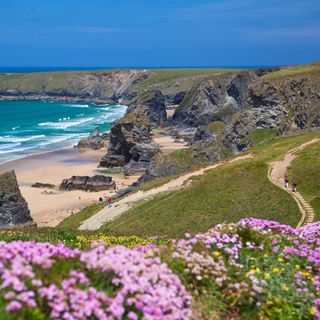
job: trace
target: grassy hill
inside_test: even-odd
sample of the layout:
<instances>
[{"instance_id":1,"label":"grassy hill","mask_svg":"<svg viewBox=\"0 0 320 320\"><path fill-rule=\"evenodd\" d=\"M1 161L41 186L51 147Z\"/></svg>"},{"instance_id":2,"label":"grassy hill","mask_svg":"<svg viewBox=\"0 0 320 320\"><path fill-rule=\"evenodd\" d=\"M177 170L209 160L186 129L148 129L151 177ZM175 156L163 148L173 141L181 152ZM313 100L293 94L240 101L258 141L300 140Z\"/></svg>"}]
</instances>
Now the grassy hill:
<instances>
[{"instance_id":1,"label":"grassy hill","mask_svg":"<svg viewBox=\"0 0 320 320\"><path fill-rule=\"evenodd\" d=\"M313 208L316 214L315 219L320 221L320 143L315 143L315 144L308 146L302 151L299 154L297 158L293 161L289 170L289 179L292 181L293 178L297 179L299 192L301 193Z\"/></svg>"},{"instance_id":2,"label":"grassy hill","mask_svg":"<svg viewBox=\"0 0 320 320\"><path fill-rule=\"evenodd\" d=\"M290 150L315 136L319 136L319 131L290 137L273 139L272 141L258 145L249 151L257 156L253 159L245 160L220 167L192 180L191 186L181 190L159 195L150 200L139 203L117 219L107 224L100 230L104 233L149 236L158 236L179 237L187 231L194 233L204 231L216 224L226 222L233 222L248 216L257 218L272 219L295 227L300 219L300 213L296 204L289 194L272 185L267 178L268 162L280 158ZM309 188L312 182L308 179L305 183L305 188ZM301 170L307 170L306 166L300 165Z\"/></svg>"},{"instance_id":3,"label":"grassy hill","mask_svg":"<svg viewBox=\"0 0 320 320\"><path fill-rule=\"evenodd\" d=\"M57 92L61 93L66 92L76 94L82 90L87 85L105 90L109 92L107 88L103 84L104 80L100 77L119 71L116 69L112 70L93 70L71 71L47 72L24 73L16 74L0 74L0 89L9 89L18 90L24 93L28 93ZM160 88L164 94L174 94L181 91L189 91L196 82L208 76L239 71L242 69L224 68L193 68L189 69L148 69L148 78L132 87L132 90L138 93ZM95 76L97 79L93 80Z\"/></svg>"},{"instance_id":4,"label":"grassy hill","mask_svg":"<svg viewBox=\"0 0 320 320\"><path fill-rule=\"evenodd\" d=\"M301 78L305 77L312 78L312 77L319 78L320 74L320 61L318 61L311 64L292 66L273 72L264 76L263 78L266 79L272 79L291 78Z\"/></svg>"},{"instance_id":5,"label":"grassy hill","mask_svg":"<svg viewBox=\"0 0 320 320\"><path fill-rule=\"evenodd\" d=\"M194 84L199 82L203 79L207 77L221 74L238 72L242 70L238 68L188 68L186 69L182 68L180 69L153 69L149 70L149 78L138 84L133 87L133 91L142 92L149 90L160 89L165 94L173 94L177 92L177 88L179 88L179 91L190 91Z\"/></svg>"}]
</instances>

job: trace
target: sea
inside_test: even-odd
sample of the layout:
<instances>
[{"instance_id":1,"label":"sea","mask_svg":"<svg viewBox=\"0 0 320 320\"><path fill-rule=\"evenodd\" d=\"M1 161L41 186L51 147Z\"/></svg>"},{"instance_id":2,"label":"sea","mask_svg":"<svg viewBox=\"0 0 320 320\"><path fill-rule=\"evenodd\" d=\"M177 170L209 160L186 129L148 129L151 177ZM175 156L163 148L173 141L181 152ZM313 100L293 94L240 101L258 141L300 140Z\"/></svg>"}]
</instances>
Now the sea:
<instances>
[{"instance_id":1,"label":"sea","mask_svg":"<svg viewBox=\"0 0 320 320\"><path fill-rule=\"evenodd\" d=\"M74 146L81 139L87 137L94 128L98 127L100 132L109 132L113 122L124 115L127 107L119 104L109 104L99 105L88 103L61 102L34 100L24 100L22 101L0 101L0 164L12 160L21 158L38 153L43 153Z\"/></svg>"}]
</instances>

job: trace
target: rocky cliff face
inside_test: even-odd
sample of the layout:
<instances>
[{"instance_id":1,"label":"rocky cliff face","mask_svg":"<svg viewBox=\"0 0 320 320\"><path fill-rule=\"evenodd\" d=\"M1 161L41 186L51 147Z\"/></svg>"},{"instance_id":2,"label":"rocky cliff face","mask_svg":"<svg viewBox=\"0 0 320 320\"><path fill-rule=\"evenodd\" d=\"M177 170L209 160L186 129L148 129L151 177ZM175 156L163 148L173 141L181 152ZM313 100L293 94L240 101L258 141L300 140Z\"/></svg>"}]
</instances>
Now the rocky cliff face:
<instances>
[{"instance_id":1,"label":"rocky cliff face","mask_svg":"<svg viewBox=\"0 0 320 320\"><path fill-rule=\"evenodd\" d=\"M32 218L30 215L30 210L28 209L28 205L24 198L22 197L14 171L12 171L0 175L0 228L16 227L27 226L35 226Z\"/></svg>"},{"instance_id":2,"label":"rocky cliff face","mask_svg":"<svg viewBox=\"0 0 320 320\"><path fill-rule=\"evenodd\" d=\"M133 100L130 104L127 110L127 114L132 112L133 110L138 108L143 109L146 115L147 120L150 125L155 127L164 126L168 124L166 112L166 108L165 97L160 91L156 90L151 90L153 91L148 91L140 95Z\"/></svg>"},{"instance_id":3,"label":"rocky cliff face","mask_svg":"<svg viewBox=\"0 0 320 320\"><path fill-rule=\"evenodd\" d=\"M223 144L234 152L240 152L252 144L245 138L256 130L269 128L276 130L279 134L291 132L296 130L316 127L320 127L320 87L319 82L307 78L303 79L282 79L277 81L260 79L256 81L250 86L244 108L235 121L231 122L227 125L222 138Z\"/></svg>"},{"instance_id":4,"label":"rocky cliff face","mask_svg":"<svg viewBox=\"0 0 320 320\"><path fill-rule=\"evenodd\" d=\"M242 109L247 99L250 85L253 81L265 74L274 70L275 69L266 69L260 70L245 71L234 74L226 74L209 78L196 85L188 94L180 105L173 117L173 121L180 124L182 123L191 126L207 125L213 121L222 121L226 123L230 121L232 117L232 115Z\"/></svg>"},{"instance_id":5,"label":"rocky cliff face","mask_svg":"<svg viewBox=\"0 0 320 320\"><path fill-rule=\"evenodd\" d=\"M10 75L7 75L7 79L2 77L0 87L0 96L7 96L25 98L32 96L43 97L50 97L58 99L63 98L74 98L86 100L106 102L124 102L129 101L136 95L131 90L134 85L144 80L148 77L148 72L144 70L113 70L109 71L71 72L65 72L63 77L59 77L55 74L50 73L42 75L41 77L37 74L31 74L26 77L22 77L17 84L12 82ZM37 85L40 80L41 86Z\"/></svg>"},{"instance_id":6,"label":"rocky cliff face","mask_svg":"<svg viewBox=\"0 0 320 320\"><path fill-rule=\"evenodd\" d=\"M150 128L137 122L133 122L127 117L115 124L112 128L110 134L110 140L108 152L100 161L100 166L105 167L124 167L126 174L142 173L148 167L151 160L160 150L158 145L153 142L150 133Z\"/></svg>"}]
</instances>

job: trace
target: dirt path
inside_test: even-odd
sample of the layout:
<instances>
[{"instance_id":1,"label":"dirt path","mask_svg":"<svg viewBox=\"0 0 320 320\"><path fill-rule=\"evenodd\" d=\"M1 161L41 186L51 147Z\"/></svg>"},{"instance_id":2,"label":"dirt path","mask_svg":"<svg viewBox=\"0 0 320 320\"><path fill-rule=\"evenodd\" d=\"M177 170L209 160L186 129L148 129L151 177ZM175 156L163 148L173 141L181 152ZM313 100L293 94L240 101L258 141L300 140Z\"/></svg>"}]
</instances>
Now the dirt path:
<instances>
[{"instance_id":1,"label":"dirt path","mask_svg":"<svg viewBox=\"0 0 320 320\"><path fill-rule=\"evenodd\" d=\"M147 199L152 197L158 194L165 192L177 190L183 188L188 179L194 176L199 176L204 174L208 170L213 169L226 164L246 159L253 158L253 155L247 154L248 155L243 155L227 161L222 161L214 165L186 174L171 181L161 186L144 192L140 191L126 197L118 202L111 208L105 208L90 218L84 221L79 228L79 230L97 230L104 224L108 221L112 220L131 208L131 206L139 201Z\"/></svg>"},{"instance_id":2,"label":"dirt path","mask_svg":"<svg viewBox=\"0 0 320 320\"><path fill-rule=\"evenodd\" d=\"M314 218L315 213L312 208L303 197L299 192L292 192L290 188L285 188L283 180L288 168L293 160L297 157L297 154L301 151L307 146L320 141L320 138L316 138L309 141L289 151L282 160L271 162L269 167L268 178L273 184L291 194L291 195L297 203L299 207L301 214L301 218L297 226L298 227L303 226L301 225L312 223Z\"/></svg>"}]
</instances>

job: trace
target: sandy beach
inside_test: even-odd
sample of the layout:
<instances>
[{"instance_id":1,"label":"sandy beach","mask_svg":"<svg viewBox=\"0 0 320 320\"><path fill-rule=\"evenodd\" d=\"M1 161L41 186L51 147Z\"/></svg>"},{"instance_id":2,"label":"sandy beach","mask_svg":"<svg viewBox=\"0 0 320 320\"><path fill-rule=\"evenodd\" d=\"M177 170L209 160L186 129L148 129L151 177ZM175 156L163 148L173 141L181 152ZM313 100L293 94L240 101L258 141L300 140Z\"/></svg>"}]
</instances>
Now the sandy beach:
<instances>
[{"instance_id":1,"label":"sandy beach","mask_svg":"<svg viewBox=\"0 0 320 320\"><path fill-rule=\"evenodd\" d=\"M25 158L8 162L4 164L0 165L0 173L15 169L22 194L28 203L32 217L39 227L53 227L70 215L78 211L96 201L105 192L63 191L59 191L58 188L52 189L44 189L32 188L31 185L36 182L49 183L58 186L64 178L70 177L74 175L86 175L91 176L98 173L97 168L100 159L106 152L106 150L100 150L96 151L90 150L79 151L71 148L42 154L35 155ZM108 174L116 181L117 187L125 187L137 180L138 176L125 177L121 174ZM114 191L106 191L107 196L112 195Z\"/></svg>"},{"instance_id":2,"label":"sandy beach","mask_svg":"<svg viewBox=\"0 0 320 320\"><path fill-rule=\"evenodd\" d=\"M105 192L64 191L57 190L59 185L63 179L68 178L74 175L89 176L102 173L98 171L98 166L100 158L106 153L106 149L94 150L80 150L73 148L69 148L51 152L34 155L21 159L11 161L0 165L0 173L12 170L15 170L20 188L22 194L28 203L31 214L38 227L55 227L68 216L97 201ZM154 139L160 146L163 154L168 154L179 149L185 148L185 144L175 143L171 137L159 134L155 134ZM116 174L107 173L108 176L112 176L118 188L124 188L130 185L137 180L140 176L133 176L125 177L122 173ZM30 186L36 182L54 184L56 189L34 188ZM105 191L107 196L113 195L115 191Z\"/></svg>"}]
</instances>

